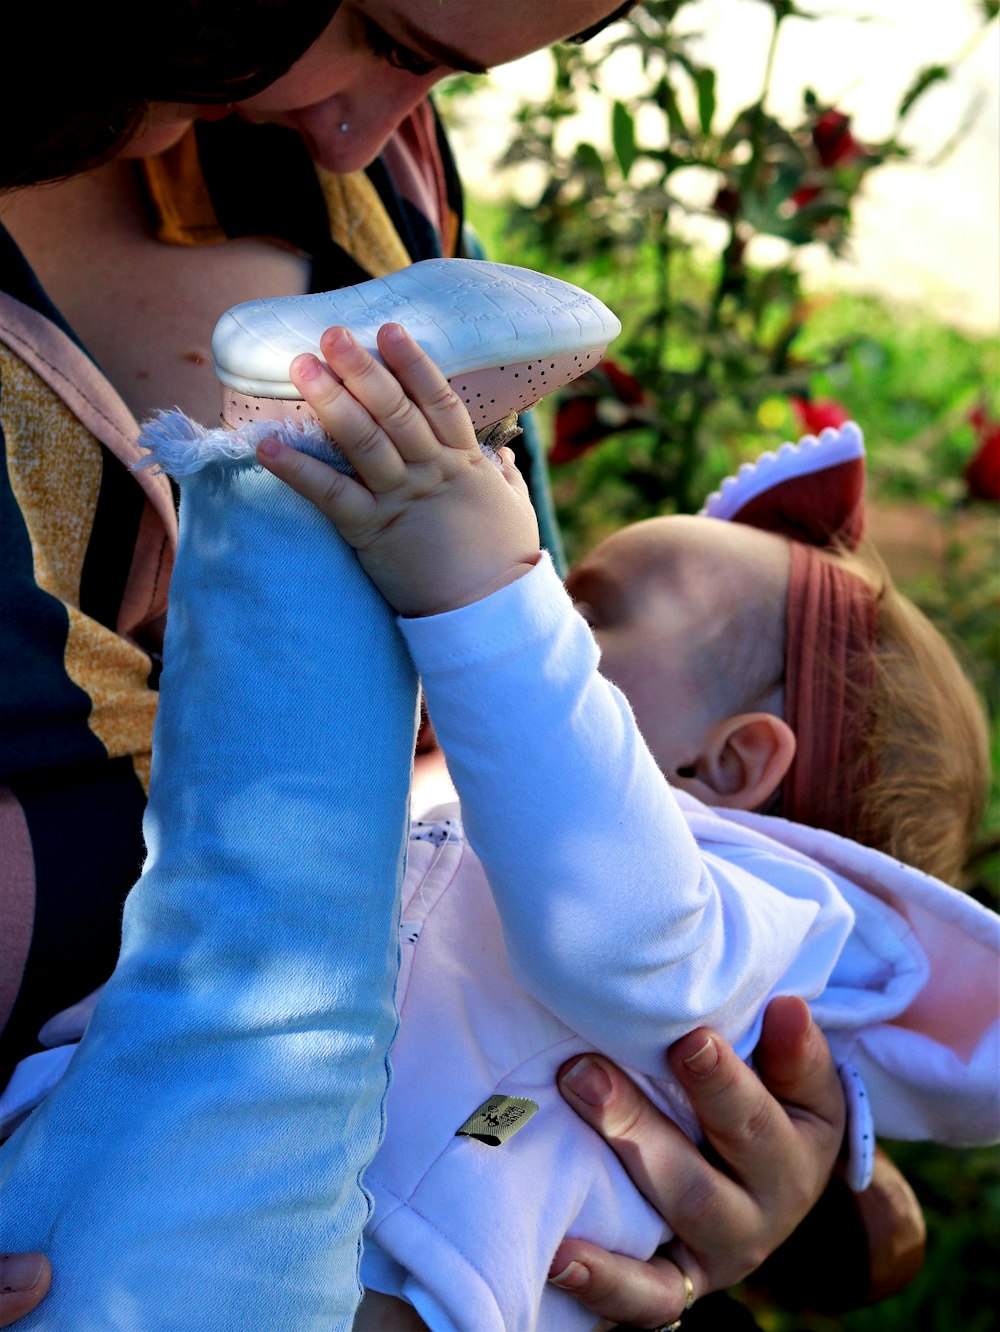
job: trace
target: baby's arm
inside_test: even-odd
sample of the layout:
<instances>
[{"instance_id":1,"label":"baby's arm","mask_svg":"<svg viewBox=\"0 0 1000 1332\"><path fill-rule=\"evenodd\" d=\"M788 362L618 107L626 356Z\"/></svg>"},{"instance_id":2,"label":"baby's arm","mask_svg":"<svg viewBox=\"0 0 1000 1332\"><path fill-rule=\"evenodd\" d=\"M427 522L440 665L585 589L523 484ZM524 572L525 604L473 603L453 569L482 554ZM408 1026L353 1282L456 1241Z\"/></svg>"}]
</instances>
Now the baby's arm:
<instances>
[{"instance_id":1,"label":"baby's arm","mask_svg":"<svg viewBox=\"0 0 1000 1332\"><path fill-rule=\"evenodd\" d=\"M297 386L359 472L356 481L289 450L261 460L328 513L391 602L411 618L400 621L462 803L466 831L486 870L500 912L510 963L522 986L595 1046L654 1076L662 1074L662 1048L701 1022L711 1023L749 1055L760 1008L810 941L810 981L831 964L843 931L815 901L792 902L750 874L705 860L637 728L625 697L598 674L596 644L546 560L540 564L534 520L512 466L501 473L479 452L467 417L438 373L406 337L396 343L384 329L379 342L388 370L350 342L328 333L321 347L342 384L311 358L299 358L292 369Z\"/></svg>"},{"instance_id":2,"label":"baby's arm","mask_svg":"<svg viewBox=\"0 0 1000 1332\"><path fill-rule=\"evenodd\" d=\"M398 324L381 328L377 342L386 366L379 365L344 328L326 331L320 345L330 368L308 353L293 361L290 376L356 470L357 480L271 440L257 454L266 467L321 507L356 551L365 570L398 614L411 617L444 613L485 597L533 568L540 556L538 527L528 492L508 449L500 450L498 467L479 447L468 411L435 367Z\"/></svg>"}]
</instances>

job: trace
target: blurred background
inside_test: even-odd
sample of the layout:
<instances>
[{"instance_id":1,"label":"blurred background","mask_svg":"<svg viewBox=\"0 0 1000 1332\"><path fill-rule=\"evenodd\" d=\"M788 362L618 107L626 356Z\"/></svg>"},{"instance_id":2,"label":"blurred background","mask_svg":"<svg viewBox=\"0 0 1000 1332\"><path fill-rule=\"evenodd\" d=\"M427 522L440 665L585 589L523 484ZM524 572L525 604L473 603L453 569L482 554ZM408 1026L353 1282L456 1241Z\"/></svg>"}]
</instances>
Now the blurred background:
<instances>
[{"instance_id":1,"label":"blurred background","mask_svg":"<svg viewBox=\"0 0 1000 1332\"><path fill-rule=\"evenodd\" d=\"M870 528L898 581L955 644L990 713L996 774L1000 745L1000 0L650 0L592 42L532 56L480 80L455 79L440 98L469 194L469 218L491 258L550 271L597 293L623 319L623 331L602 366L535 409L549 458L553 497L569 560L624 522L663 512L694 511L724 476L765 449L853 417L864 429L869 452ZM887 1143L923 1204L929 1231L928 1256L921 1277L891 1301L836 1317L754 1305L761 1325L774 1331L991 1332L1000 1325L1000 1158L996 1150L960 1151ZM994 908L1000 907L1000 788L998 782L961 886Z\"/></svg>"},{"instance_id":2,"label":"blurred background","mask_svg":"<svg viewBox=\"0 0 1000 1332\"><path fill-rule=\"evenodd\" d=\"M777 50L768 103L785 120L795 120L806 87L851 117L853 133L861 140L880 141L892 132L899 103L919 72L953 60L949 76L930 87L907 118L904 138L913 151L913 161L886 164L857 199L849 252L833 265L816 249L806 257L806 268L823 284L900 298L973 333L995 334L1000 323L1000 25L983 21L988 8L971 0L847 0L827 7L810 0L799 7L810 18L786 22ZM771 5L753 0L700 0L678 8L672 28L692 35L690 49L716 73L717 118L722 125L759 95L772 26ZM528 201L538 184L528 171L496 172L496 163L506 149L511 109L552 82L549 54L541 52L499 70L465 105L455 136L468 189L480 200L517 196ZM610 127L606 96L627 97L635 75L632 59L611 54L601 59L601 93L586 98L586 106L568 128L576 136L606 143ZM600 41L605 52L615 36Z\"/></svg>"}]
</instances>

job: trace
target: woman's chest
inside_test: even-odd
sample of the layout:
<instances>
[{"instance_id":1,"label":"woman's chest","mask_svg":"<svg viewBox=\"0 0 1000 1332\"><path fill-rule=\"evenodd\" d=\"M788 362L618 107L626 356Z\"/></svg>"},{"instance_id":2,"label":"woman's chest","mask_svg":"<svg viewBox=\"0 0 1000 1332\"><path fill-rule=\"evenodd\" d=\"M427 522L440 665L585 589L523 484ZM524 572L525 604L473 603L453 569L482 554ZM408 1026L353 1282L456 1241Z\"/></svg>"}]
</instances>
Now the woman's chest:
<instances>
[{"instance_id":1,"label":"woman's chest","mask_svg":"<svg viewBox=\"0 0 1000 1332\"><path fill-rule=\"evenodd\" d=\"M286 295L308 290L309 268L306 258L259 240L240 240L201 249L169 248L141 235L117 246L111 254L95 253L85 272L71 281L60 280L50 295L139 421L156 410L177 407L206 425L216 425L220 408L220 389L213 370L209 343L216 321L231 305L253 298Z\"/></svg>"},{"instance_id":2,"label":"woman's chest","mask_svg":"<svg viewBox=\"0 0 1000 1332\"><path fill-rule=\"evenodd\" d=\"M200 247L163 245L150 236L142 207L125 176L98 173L98 179L66 182L49 193L29 191L23 205L4 218L46 292L139 420L158 409L178 407L205 424L217 422L220 391L211 365L210 338L217 319L233 304L253 298L287 295L308 290L310 262L303 255L264 240L249 238Z\"/></svg>"}]
</instances>

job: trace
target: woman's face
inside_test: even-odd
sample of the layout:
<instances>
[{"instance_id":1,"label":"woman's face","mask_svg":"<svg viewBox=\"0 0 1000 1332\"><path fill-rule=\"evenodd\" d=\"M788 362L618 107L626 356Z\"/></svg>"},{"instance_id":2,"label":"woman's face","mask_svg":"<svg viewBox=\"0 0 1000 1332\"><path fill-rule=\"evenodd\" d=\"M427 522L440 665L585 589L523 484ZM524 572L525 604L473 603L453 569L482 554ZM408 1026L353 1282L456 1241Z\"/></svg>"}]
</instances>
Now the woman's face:
<instances>
[{"instance_id":1,"label":"woman's face","mask_svg":"<svg viewBox=\"0 0 1000 1332\"><path fill-rule=\"evenodd\" d=\"M320 165L339 173L360 169L376 158L390 134L436 82L457 71L480 73L585 30L621 9L620 0L507 0L502 6L479 0L344 0L322 34L288 72L261 93L236 105L235 110L250 121L284 124L299 130ZM181 136L192 118L213 118L226 113L224 108L159 107L150 128L130 146L129 155L146 155L160 151Z\"/></svg>"}]
</instances>

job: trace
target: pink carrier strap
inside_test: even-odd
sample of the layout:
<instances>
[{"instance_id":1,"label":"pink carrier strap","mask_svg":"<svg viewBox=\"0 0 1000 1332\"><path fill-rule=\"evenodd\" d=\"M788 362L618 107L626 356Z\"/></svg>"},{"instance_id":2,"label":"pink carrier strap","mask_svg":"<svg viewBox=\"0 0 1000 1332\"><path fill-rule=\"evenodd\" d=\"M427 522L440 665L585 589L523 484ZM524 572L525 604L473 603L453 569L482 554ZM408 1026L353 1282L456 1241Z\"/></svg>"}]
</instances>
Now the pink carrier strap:
<instances>
[{"instance_id":1,"label":"pink carrier strap","mask_svg":"<svg viewBox=\"0 0 1000 1332\"><path fill-rule=\"evenodd\" d=\"M8 294L0 291L0 339L36 373L61 399L82 424L130 470L142 455L136 443L139 431L137 422L118 394L90 358L68 335L44 316ZM169 483L164 476L143 472L134 474L172 541L176 543L176 513Z\"/></svg>"}]
</instances>

